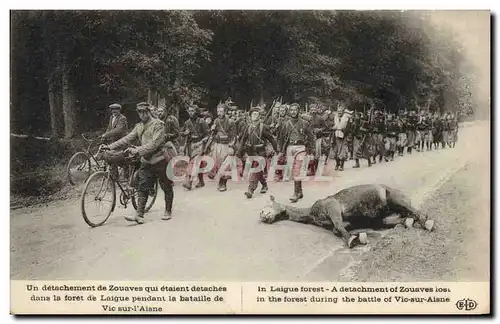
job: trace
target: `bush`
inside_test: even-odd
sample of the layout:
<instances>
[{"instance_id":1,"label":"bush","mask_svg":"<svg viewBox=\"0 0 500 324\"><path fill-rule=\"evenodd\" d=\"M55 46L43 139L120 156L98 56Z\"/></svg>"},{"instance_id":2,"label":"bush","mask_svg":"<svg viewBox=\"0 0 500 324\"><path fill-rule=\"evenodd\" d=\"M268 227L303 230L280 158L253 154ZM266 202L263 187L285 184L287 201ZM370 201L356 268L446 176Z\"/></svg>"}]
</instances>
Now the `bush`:
<instances>
[{"instance_id":1,"label":"bush","mask_svg":"<svg viewBox=\"0 0 500 324\"><path fill-rule=\"evenodd\" d=\"M71 156L76 152L85 149L85 142L82 140L60 140L56 139L44 140L31 137L22 138L22 137L11 136L10 143L11 162L10 171L10 191L12 195L31 196L48 196L60 190L66 183L65 167Z\"/></svg>"}]
</instances>

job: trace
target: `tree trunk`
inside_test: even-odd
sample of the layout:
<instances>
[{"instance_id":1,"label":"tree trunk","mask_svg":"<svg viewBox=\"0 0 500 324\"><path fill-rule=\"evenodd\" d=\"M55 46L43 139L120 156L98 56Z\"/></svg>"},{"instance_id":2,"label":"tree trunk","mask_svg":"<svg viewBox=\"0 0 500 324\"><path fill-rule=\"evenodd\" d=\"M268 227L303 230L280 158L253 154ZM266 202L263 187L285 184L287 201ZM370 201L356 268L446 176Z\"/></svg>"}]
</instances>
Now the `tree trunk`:
<instances>
[{"instance_id":1,"label":"tree trunk","mask_svg":"<svg viewBox=\"0 0 500 324\"><path fill-rule=\"evenodd\" d=\"M50 112L51 128L51 133L53 137L58 137L62 135L64 130L63 111L62 107L63 105L62 100L60 79L49 78L48 83L48 92Z\"/></svg>"},{"instance_id":2,"label":"tree trunk","mask_svg":"<svg viewBox=\"0 0 500 324\"><path fill-rule=\"evenodd\" d=\"M63 92L62 97L63 108L64 124L64 138L71 138L75 136L77 132L77 127L78 123L77 116L76 97L76 93L71 77L71 70L65 59L62 66L62 88Z\"/></svg>"}]
</instances>

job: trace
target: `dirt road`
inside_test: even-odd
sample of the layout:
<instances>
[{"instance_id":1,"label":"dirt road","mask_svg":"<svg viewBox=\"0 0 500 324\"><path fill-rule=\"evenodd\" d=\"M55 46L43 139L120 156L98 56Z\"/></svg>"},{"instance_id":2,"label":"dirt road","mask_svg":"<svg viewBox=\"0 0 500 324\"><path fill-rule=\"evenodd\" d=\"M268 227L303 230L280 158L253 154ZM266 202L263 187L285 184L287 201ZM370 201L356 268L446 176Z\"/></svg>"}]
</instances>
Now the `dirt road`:
<instances>
[{"instance_id":1,"label":"dirt road","mask_svg":"<svg viewBox=\"0 0 500 324\"><path fill-rule=\"evenodd\" d=\"M127 209L117 208L104 227L90 229L81 218L78 200L59 201L44 207L18 209L11 212L11 279L170 280L222 280L227 281L278 280L337 280L341 277L356 281L356 274L349 275L356 264L372 251L371 247L388 231L370 234L371 243L348 251L340 239L320 228L286 221L270 225L259 223L259 211L268 202L270 193L279 201L286 202L294 189L292 183L270 183L270 191L265 195L257 195L249 201L243 195L247 184L228 182L229 190L223 193L217 192L213 182L204 188L187 192L179 185L175 185L174 217L168 221L162 221L163 199L162 193L151 211L147 215L148 222L143 225L131 225L122 216L135 212L131 206ZM377 164L370 168L352 169L352 163L346 163L346 171L334 175L333 181L304 183L305 198L296 205L305 207L318 199L351 185L367 183L381 183L398 188L408 194L417 208L469 161L489 156L489 145L479 145L479 139L489 138L489 123L477 122L473 125L461 128L457 147L396 157L394 162ZM453 217L445 211L430 216L439 223L442 218Z\"/></svg>"}]
</instances>

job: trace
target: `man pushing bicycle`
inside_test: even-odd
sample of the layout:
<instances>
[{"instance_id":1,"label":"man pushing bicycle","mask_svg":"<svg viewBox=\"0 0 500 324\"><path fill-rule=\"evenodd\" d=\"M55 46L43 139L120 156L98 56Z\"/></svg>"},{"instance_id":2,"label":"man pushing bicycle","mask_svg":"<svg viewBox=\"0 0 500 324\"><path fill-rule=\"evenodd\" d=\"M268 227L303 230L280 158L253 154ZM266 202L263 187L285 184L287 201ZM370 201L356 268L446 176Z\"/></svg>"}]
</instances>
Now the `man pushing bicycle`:
<instances>
[{"instance_id":1,"label":"man pushing bicycle","mask_svg":"<svg viewBox=\"0 0 500 324\"><path fill-rule=\"evenodd\" d=\"M125 151L129 156L139 156L141 165L138 172L138 178L137 189L138 193L137 206L137 211L135 217L125 216L125 220L134 221L140 224L144 223L144 213L149 193L154 192L154 185L157 178L164 193L165 201L165 210L163 220L171 219L173 199L173 183L171 179L168 179L166 172L168 161L165 156L165 150L164 145L166 140L164 127L164 123L160 120L152 117L149 103L144 102L137 104L136 110L141 120L133 129L129 134L114 142L105 147L110 150L119 150L128 147ZM137 141L141 142L139 146L133 146Z\"/></svg>"}]
</instances>

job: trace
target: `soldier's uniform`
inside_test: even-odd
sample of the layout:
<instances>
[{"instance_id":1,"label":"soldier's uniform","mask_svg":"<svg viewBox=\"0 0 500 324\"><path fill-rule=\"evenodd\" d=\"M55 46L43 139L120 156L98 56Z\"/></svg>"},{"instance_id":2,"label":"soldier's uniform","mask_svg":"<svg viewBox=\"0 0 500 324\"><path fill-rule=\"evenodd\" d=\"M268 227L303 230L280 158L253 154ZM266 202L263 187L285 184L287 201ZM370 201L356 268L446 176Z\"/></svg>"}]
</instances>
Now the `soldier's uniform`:
<instances>
[{"instance_id":1,"label":"soldier's uniform","mask_svg":"<svg viewBox=\"0 0 500 324\"><path fill-rule=\"evenodd\" d=\"M416 143L416 137L417 117L414 113L414 111L410 111L410 113L407 122L407 141L408 139L407 146L407 154L411 154L414 147Z\"/></svg>"},{"instance_id":2,"label":"soldier's uniform","mask_svg":"<svg viewBox=\"0 0 500 324\"><path fill-rule=\"evenodd\" d=\"M432 150L432 145L434 141L433 138L433 133L434 125L433 121L432 116L427 116L426 120L427 124L427 128L425 132L424 139L424 140L427 150Z\"/></svg>"},{"instance_id":3,"label":"soldier's uniform","mask_svg":"<svg viewBox=\"0 0 500 324\"><path fill-rule=\"evenodd\" d=\"M403 156L404 154L404 149L407 144L407 118L405 114L401 114L403 115L397 117L396 122L397 137L397 141L396 145L398 153L398 156Z\"/></svg>"},{"instance_id":4,"label":"soldier's uniform","mask_svg":"<svg viewBox=\"0 0 500 324\"><path fill-rule=\"evenodd\" d=\"M458 119L455 115L451 120L451 127L450 127L452 147L455 147L455 145L458 139L458 131L459 127L458 123Z\"/></svg>"},{"instance_id":5,"label":"soldier's uniform","mask_svg":"<svg viewBox=\"0 0 500 324\"><path fill-rule=\"evenodd\" d=\"M418 122L416 126L416 138L415 140L417 148L417 151L424 151L425 136L428 132L428 125L425 116L420 116Z\"/></svg>"},{"instance_id":6,"label":"soldier's uniform","mask_svg":"<svg viewBox=\"0 0 500 324\"><path fill-rule=\"evenodd\" d=\"M282 127L281 137L278 140L278 147L281 152L286 152L286 159L293 159L292 177L297 177L300 173L301 167L306 155L314 150L314 136L311 129L310 123L301 118L298 116L290 116L289 118ZM291 202L296 202L303 197L302 182L294 180L294 195L290 198ZM298 107L298 103L293 106Z\"/></svg>"},{"instance_id":7,"label":"soldier's uniform","mask_svg":"<svg viewBox=\"0 0 500 324\"><path fill-rule=\"evenodd\" d=\"M370 142L370 127L368 119L364 117L362 113L356 113L352 123L353 139L353 152L355 160L355 164L352 168L359 168L360 166L359 159L362 158L367 159L369 168L371 165L371 161Z\"/></svg>"},{"instance_id":8,"label":"soldier's uniform","mask_svg":"<svg viewBox=\"0 0 500 324\"><path fill-rule=\"evenodd\" d=\"M172 184L172 180L167 177L166 170L168 162L164 155L165 151L165 130L164 123L160 120L152 117L146 122L141 122L136 125L128 135L109 145L109 149L116 150L133 144L138 140L141 144L137 148L141 164L138 173L138 185L137 214L135 218L127 218L127 220L136 221L139 223L143 222L144 211L148 197L148 193L154 192L154 185L157 179L164 193L165 201L165 214L163 219L170 219L174 195ZM137 105L137 110L149 110L149 104L145 103L141 103Z\"/></svg>"},{"instance_id":9,"label":"soldier's uniform","mask_svg":"<svg viewBox=\"0 0 500 324\"><path fill-rule=\"evenodd\" d=\"M373 162L371 163L376 163L376 157L379 156L379 161L380 163L385 155L384 135L385 133L385 124L381 113L376 113L373 119L372 128L372 138L374 149Z\"/></svg>"},{"instance_id":10,"label":"soldier's uniform","mask_svg":"<svg viewBox=\"0 0 500 324\"><path fill-rule=\"evenodd\" d=\"M211 147L211 155L214 161L214 166L210 174L210 176L215 178L216 173L217 173L228 155L232 154L231 152L235 143L236 134L235 133L235 121L226 115L222 117L218 117L215 119L211 130L213 138L213 143ZM218 191L227 191L227 180L230 179L226 176L221 176L219 179ZM227 109L227 106L219 104L218 109Z\"/></svg>"},{"instance_id":11,"label":"soldier's uniform","mask_svg":"<svg viewBox=\"0 0 500 324\"><path fill-rule=\"evenodd\" d=\"M278 141L278 145L277 152L283 152L279 146L279 139L283 137L283 129L285 124L289 117L287 114L287 106L282 104L279 108L278 114L272 116L268 119L268 123L270 130L273 135ZM282 180L283 176L282 170L277 170L276 174L274 175L277 180ZM277 162L279 165L283 165L286 163L285 156Z\"/></svg>"},{"instance_id":12,"label":"soldier's uniform","mask_svg":"<svg viewBox=\"0 0 500 324\"><path fill-rule=\"evenodd\" d=\"M433 144L435 149L439 148L439 143L443 142L442 141L442 137L443 125L441 119L440 119L438 114L436 114L433 118L433 130L432 128L433 134Z\"/></svg>"},{"instance_id":13,"label":"soldier's uniform","mask_svg":"<svg viewBox=\"0 0 500 324\"><path fill-rule=\"evenodd\" d=\"M341 110L334 114L334 123L333 130L334 128L333 143L333 156L336 161L336 165L335 170L343 171L344 163L348 156L348 147L346 139L346 133L345 133L349 120L348 114L346 114Z\"/></svg>"},{"instance_id":14,"label":"soldier's uniform","mask_svg":"<svg viewBox=\"0 0 500 324\"><path fill-rule=\"evenodd\" d=\"M331 140L326 125L325 121L322 115L317 112L311 115L311 126L313 134L315 138L315 154L314 158L315 158L313 165L314 165L314 173L318 165L320 160L322 156L328 157L330 149L330 142Z\"/></svg>"},{"instance_id":15,"label":"soldier's uniform","mask_svg":"<svg viewBox=\"0 0 500 324\"><path fill-rule=\"evenodd\" d=\"M387 162L388 160L393 161L394 159L394 155L396 150L396 146L398 130L396 122L393 118L392 115L388 115L387 118L386 124L385 141L385 146L386 150L385 159Z\"/></svg>"},{"instance_id":16,"label":"soldier's uniform","mask_svg":"<svg viewBox=\"0 0 500 324\"><path fill-rule=\"evenodd\" d=\"M269 142L275 151L278 148L275 140L270 131L269 127L261 121L249 122L243 131L240 139L241 144L237 154L240 159L245 154L248 156L260 156L265 160L267 156L266 150L266 146ZM260 193L267 193L268 187L264 174L265 176L266 165L264 165L262 170L256 173L249 174L249 185L248 190L245 194L247 198L251 198L259 183L260 182L262 186ZM259 162L254 160L252 163L251 167L254 168L258 167ZM259 109L254 109L250 112L255 111L261 113Z\"/></svg>"},{"instance_id":17,"label":"soldier's uniform","mask_svg":"<svg viewBox=\"0 0 500 324\"><path fill-rule=\"evenodd\" d=\"M203 154L204 146L204 141L208 135L208 126L204 119L194 115L193 117L189 117L184 124L182 132L186 138L186 143L184 149L184 155L188 156L190 160L188 167L188 171L185 182L183 185L186 189L191 190L192 186L192 181L191 172L194 167L195 157ZM199 181L196 187L198 188L204 186L204 179L202 173L198 173L197 177ZM206 167L206 162L201 160L200 167Z\"/></svg>"}]
</instances>

